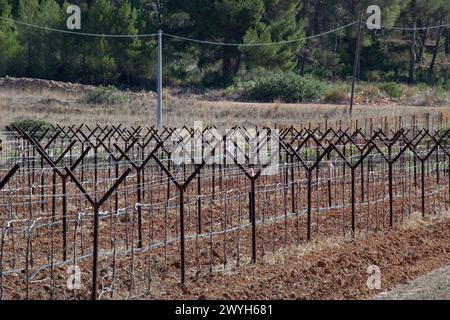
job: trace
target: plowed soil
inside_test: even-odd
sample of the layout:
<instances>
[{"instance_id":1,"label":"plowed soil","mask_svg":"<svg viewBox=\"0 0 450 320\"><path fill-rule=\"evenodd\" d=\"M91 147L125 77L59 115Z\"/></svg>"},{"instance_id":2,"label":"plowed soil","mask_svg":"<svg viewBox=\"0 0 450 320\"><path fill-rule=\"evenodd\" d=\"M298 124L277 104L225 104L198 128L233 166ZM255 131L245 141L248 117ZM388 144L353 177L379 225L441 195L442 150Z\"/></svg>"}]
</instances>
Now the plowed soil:
<instances>
[{"instance_id":1,"label":"plowed soil","mask_svg":"<svg viewBox=\"0 0 450 320\"><path fill-rule=\"evenodd\" d=\"M448 214L438 217L423 219L417 214L403 226L381 233L370 235L363 239L330 239L308 244L300 248L294 247L263 258L255 265L242 266L238 273L224 272L213 273L210 277L191 278L184 292L177 284L159 293L154 289L151 298L170 299L365 299L373 297L382 292L408 282L435 269L450 263L450 218ZM377 265L381 271L381 289L368 289L367 280L369 276L366 269L371 265Z\"/></svg>"}]
</instances>

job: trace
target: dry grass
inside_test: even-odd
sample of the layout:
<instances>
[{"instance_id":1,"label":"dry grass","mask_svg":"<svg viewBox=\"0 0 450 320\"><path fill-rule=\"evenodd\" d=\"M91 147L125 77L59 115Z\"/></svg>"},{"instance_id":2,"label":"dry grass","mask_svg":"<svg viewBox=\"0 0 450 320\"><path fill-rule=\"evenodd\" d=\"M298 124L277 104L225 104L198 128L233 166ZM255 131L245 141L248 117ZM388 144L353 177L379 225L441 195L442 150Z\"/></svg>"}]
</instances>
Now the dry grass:
<instances>
[{"instance_id":1,"label":"dry grass","mask_svg":"<svg viewBox=\"0 0 450 320\"><path fill-rule=\"evenodd\" d=\"M130 102L119 106L109 106L87 105L78 102L80 94L70 93L59 90L41 90L0 88L0 126L4 126L14 121L26 118L30 118L65 124L74 124L85 123L89 125L100 124L151 125L155 123L156 102L154 96L145 94L138 95L130 94ZM309 122L323 122L325 118L331 121L349 119L346 114L347 106L343 105L287 104L277 103L244 103L224 101L201 101L197 97L173 95L165 91L164 120L165 124L171 126L193 125L194 120L201 120L206 125L215 125L222 128L236 125L279 126L307 124ZM354 108L353 119L360 119L372 117L383 117L406 116L414 114L446 112L448 116L450 112L450 107L384 106L365 106L361 105Z\"/></svg>"},{"instance_id":2,"label":"dry grass","mask_svg":"<svg viewBox=\"0 0 450 320\"><path fill-rule=\"evenodd\" d=\"M376 297L376 299L403 300L450 300L450 266L446 266L438 269L426 275L420 277L405 285L401 285L390 291L383 293Z\"/></svg>"}]
</instances>

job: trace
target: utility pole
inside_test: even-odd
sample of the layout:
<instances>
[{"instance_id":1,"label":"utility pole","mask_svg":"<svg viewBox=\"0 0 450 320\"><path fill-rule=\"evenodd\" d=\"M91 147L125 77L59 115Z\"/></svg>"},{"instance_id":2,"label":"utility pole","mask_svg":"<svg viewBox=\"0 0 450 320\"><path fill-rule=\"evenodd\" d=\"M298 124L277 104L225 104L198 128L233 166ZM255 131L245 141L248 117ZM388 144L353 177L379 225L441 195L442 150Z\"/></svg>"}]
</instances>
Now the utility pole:
<instances>
[{"instance_id":1,"label":"utility pole","mask_svg":"<svg viewBox=\"0 0 450 320\"><path fill-rule=\"evenodd\" d=\"M358 27L358 32L356 48L356 52L355 56L353 74L352 85L350 103L349 115L351 116L352 115L354 99L355 85L359 66L360 54L360 47L362 32L362 23L363 15L361 12Z\"/></svg>"},{"instance_id":2,"label":"utility pole","mask_svg":"<svg viewBox=\"0 0 450 320\"><path fill-rule=\"evenodd\" d=\"M157 65L157 129L161 129L163 125L163 117L162 112L163 108L162 85L162 32L161 28L158 32L158 44Z\"/></svg>"}]
</instances>

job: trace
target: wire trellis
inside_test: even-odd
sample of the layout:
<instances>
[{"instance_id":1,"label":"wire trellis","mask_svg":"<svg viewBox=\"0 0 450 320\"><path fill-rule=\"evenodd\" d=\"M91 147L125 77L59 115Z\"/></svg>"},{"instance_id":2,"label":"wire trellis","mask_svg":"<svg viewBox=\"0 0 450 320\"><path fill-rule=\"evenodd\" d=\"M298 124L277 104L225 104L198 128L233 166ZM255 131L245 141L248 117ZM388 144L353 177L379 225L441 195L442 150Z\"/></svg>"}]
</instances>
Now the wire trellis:
<instances>
[{"instance_id":1,"label":"wire trellis","mask_svg":"<svg viewBox=\"0 0 450 320\"><path fill-rule=\"evenodd\" d=\"M442 118L417 121L398 121L397 127L387 129L386 124L346 128L328 123L321 127L299 127L279 128L277 156L279 161L268 176L263 174L265 165L261 163L242 164L226 158L226 154L215 155L218 144L209 149L213 158L222 157L229 160L220 163L198 162L194 157L180 165L172 155L174 140L186 138L173 128L126 128L111 126L91 128L86 126L10 128L5 132L0 169L0 299L114 299L147 296L178 280L183 286L189 286L192 279L221 270L234 270L246 263L254 263L265 255L281 248L331 237L355 237L388 229L400 224L416 211L425 216L448 211L450 198L450 132ZM67 273L75 265L81 270L81 287L73 288L67 282L72 273ZM185 128L187 138L194 138L197 129ZM271 128L258 128L257 133L274 134ZM227 133L246 132L248 128L236 127ZM200 133L203 140L214 127L208 127ZM264 146L258 146L257 157Z\"/></svg>"}]
</instances>

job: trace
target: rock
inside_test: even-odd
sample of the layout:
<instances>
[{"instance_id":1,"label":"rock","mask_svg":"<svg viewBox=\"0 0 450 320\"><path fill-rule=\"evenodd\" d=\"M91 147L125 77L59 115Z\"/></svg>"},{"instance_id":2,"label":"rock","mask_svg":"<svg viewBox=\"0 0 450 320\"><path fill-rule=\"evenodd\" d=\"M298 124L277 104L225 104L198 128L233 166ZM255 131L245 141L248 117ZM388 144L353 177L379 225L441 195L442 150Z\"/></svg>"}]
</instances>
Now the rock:
<instances>
[{"instance_id":1,"label":"rock","mask_svg":"<svg viewBox=\"0 0 450 320\"><path fill-rule=\"evenodd\" d=\"M223 296L224 299L231 300L232 298L228 293L224 293Z\"/></svg>"},{"instance_id":2,"label":"rock","mask_svg":"<svg viewBox=\"0 0 450 320\"><path fill-rule=\"evenodd\" d=\"M326 266L326 262L322 260L317 263L317 267L321 267L322 268Z\"/></svg>"}]
</instances>

